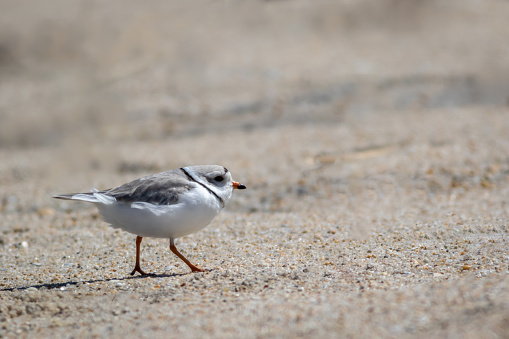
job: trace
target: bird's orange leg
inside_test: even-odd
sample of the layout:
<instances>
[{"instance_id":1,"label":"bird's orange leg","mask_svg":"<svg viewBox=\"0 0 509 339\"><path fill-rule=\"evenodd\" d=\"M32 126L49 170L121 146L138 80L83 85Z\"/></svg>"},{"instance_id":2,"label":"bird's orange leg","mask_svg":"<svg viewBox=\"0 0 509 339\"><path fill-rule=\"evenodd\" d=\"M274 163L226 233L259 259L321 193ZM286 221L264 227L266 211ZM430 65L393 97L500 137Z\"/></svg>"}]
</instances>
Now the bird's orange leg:
<instances>
[{"instance_id":1,"label":"bird's orange leg","mask_svg":"<svg viewBox=\"0 0 509 339\"><path fill-rule=\"evenodd\" d=\"M138 272L143 275L150 275L146 273L140 268L140 247L143 237L139 236L137 236L136 241L136 261L134 270L131 273L131 275L133 275L137 272Z\"/></svg>"},{"instance_id":2,"label":"bird's orange leg","mask_svg":"<svg viewBox=\"0 0 509 339\"><path fill-rule=\"evenodd\" d=\"M198 267L194 265L181 254L177 249L174 243L174 239L172 238L170 238L170 247L171 251L187 264L192 271L193 272L204 272L204 269Z\"/></svg>"}]
</instances>

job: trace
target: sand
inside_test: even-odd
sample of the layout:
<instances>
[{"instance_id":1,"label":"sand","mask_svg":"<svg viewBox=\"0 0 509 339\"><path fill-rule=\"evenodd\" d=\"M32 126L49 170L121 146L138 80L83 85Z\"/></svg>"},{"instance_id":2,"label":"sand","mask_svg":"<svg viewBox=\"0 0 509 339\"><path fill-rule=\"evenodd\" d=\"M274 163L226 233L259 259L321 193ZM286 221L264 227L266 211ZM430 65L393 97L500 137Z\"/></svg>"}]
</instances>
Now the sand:
<instances>
[{"instance_id":1,"label":"sand","mask_svg":"<svg viewBox=\"0 0 509 339\"><path fill-rule=\"evenodd\" d=\"M186 3L178 1L88 3L71 1L34 2L24 7L1 1L0 47L0 337L61 338L120 337L167 338L331 338L508 338L509 329L509 129L507 44L502 32L508 29L509 2L492 0L482 2L324 1L235 1ZM206 272L194 273L169 250L169 240L144 238L142 245L142 268L155 276L130 275L135 259L135 235L108 227L90 204L51 199L52 194L109 188L145 175L193 164L221 164L249 189L235 192L228 207L203 230L175 241L180 251Z\"/></svg>"}]
</instances>

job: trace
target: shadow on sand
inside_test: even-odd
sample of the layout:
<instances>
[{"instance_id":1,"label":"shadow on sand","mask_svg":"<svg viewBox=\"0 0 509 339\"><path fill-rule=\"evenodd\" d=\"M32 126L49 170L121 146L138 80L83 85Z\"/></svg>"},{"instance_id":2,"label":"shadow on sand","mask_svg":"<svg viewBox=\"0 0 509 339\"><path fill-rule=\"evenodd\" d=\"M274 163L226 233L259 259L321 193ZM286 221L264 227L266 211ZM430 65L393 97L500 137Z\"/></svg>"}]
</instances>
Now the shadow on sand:
<instances>
[{"instance_id":1,"label":"shadow on sand","mask_svg":"<svg viewBox=\"0 0 509 339\"><path fill-rule=\"evenodd\" d=\"M164 273L160 274L151 274L143 275L131 276L120 278L101 279L80 281L70 281L59 283L45 283L34 285L20 287L16 287L6 288L0 289L0 291L21 291L26 290L29 288L43 289L50 290L55 289L59 289L63 287L75 286L79 284L91 284L101 282L119 281L126 280L138 279L157 278L169 278L174 277L185 276L193 273L191 272L187 273L176 273L168 274ZM213 269L206 270L204 271L209 273Z\"/></svg>"}]
</instances>

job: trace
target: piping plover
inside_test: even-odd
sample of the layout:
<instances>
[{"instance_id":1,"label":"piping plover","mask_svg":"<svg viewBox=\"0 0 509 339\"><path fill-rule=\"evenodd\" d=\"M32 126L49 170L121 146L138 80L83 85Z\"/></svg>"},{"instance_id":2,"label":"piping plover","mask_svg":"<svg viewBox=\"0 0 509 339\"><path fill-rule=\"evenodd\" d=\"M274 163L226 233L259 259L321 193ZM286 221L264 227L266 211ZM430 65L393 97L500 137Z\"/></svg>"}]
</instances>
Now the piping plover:
<instances>
[{"instance_id":1,"label":"piping plover","mask_svg":"<svg viewBox=\"0 0 509 339\"><path fill-rule=\"evenodd\" d=\"M243 189L247 187L233 180L230 173L225 167L216 165L201 165L181 168L140 178L115 188L99 191L94 189L89 193L80 193L55 195L54 198L89 202L96 205L104 221L108 223L115 228L119 228L137 235L136 242L136 263L131 275L137 272L143 275L148 275L140 267L140 245L143 237L170 238L170 250L186 263L194 273L204 271L190 262L175 248L174 239L193 233L207 226L211 221L225 206L231 198L234 189Z\"/></svg>"}]
</instances>

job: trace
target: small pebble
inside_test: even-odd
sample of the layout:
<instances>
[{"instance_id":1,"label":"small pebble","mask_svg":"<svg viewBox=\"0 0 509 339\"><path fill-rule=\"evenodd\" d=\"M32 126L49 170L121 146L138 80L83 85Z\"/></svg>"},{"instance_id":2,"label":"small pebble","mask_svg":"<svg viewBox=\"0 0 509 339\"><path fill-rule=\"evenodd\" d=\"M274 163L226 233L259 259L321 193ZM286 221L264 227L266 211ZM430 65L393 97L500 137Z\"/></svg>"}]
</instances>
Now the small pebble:
<instances>
[{"instance_id":1,"label":"small pebble","mask_svg":"<svg viewBox=\"0 0 509 339\"><path fill-rule=\"evenodd\" d=\"M39 217L48 216L54 216L56 213L54 209L50 208L41 208L37 210L37 213Z\"/></svg>"}]
</instances>

